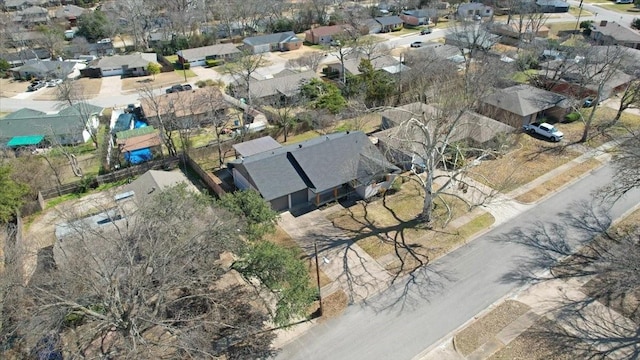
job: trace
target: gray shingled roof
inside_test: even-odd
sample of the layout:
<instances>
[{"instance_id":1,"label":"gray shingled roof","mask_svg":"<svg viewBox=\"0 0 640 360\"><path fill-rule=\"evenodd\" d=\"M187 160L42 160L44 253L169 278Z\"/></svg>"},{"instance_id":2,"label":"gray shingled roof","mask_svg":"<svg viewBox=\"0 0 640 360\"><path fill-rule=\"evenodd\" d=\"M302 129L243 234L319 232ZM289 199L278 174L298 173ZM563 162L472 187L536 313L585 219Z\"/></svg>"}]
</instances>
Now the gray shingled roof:
<instances>
[{"instance_id":1,"label":"gray shingled roof","mask_svg":"<svg viewBox=\"0 0 640 360\"><path fill-rule=\"evenodd\" d=\"M177 55L181 56L188 61L191 61L209 56L221 56L233 54L241 52L234 44L217 44L215 45L181 50L176 53Z\"/></svg>"},{"instance_id":2,"label":"gray shingled roof","mask_svg":"<svg viewBox=\"0 0 640 360\"><path fill-rule=\"evenodd\" d=\"M137 54L125 55L118 55L110 56L102 58L96 63L95 67L100 68L114 68L121 67L126 65L130 68L144 67L145 68L152 62L157 62L157 57L156 53L135 53Z\"/></svg>"},{"instance_id":3,"label":"gray shingled roof","mask_svg":"<svg viewBox=\"0 0 640 360\"><path fill-rule=\"evenodd\" d=\"M303 41L296 37L295 33L291 31L283 32L251 37L245 38L243 41L244 44L255 46L269 44L274 44L284 42L299 42Z\"/></svg>"},{"instance_id":4,"label":"gray shingled roof","mask_svg":"<svg viewBox=\"0 0 640 360\"><path fill-rule=\"evenodd\" d=\"M487 103L509 112L523 116L527 116L553 107L558 105L566 99L564 96L525 84L521 84L498 91L484 98L483 102Z\"/></svg>"},{"instance_id":5,"label":"gray shingled roof","mask_svg":"<svg viewBox=\"0 0 640 360\"><path fill-rule=\"evenodd\" d=\"M48 61L32 60L28 60L24 65L11 69L12 71L27 72L35 74L49 74L53 75L57 77L64 78L73 71L73 69L77 64L73 62L63 61Z\"/></svg>"},{"instance_id":6,"label":"gray shingled roof","mask_svg":"<svg viewBox=\"0 0 640 360\"><path fill-rule=\"evenodd\" d=\"M78 17L87 11L83 8L75 5L65 5L55 11L55 17L57 18L61 18Z\"/></svg>"},{"instance_id":7,"label":"gray shingled roof","mask_svg":"<svg viewBox=\"0 0 640 360\"><path fill-rule=\"evenodd\" d=\"M265 136L260 138L232 145L235 151L241 156L245 157L255 155L263 152L280 148L282 146L275 140L269 136Z\"/></svg>"},{"instance_id":8,"label":"gray shingled roof","mask_svg":"<svg viewBox=\"0 0 640 360\"><path fill-rule=\"evenodd\" d=\"M307 188L311 189L315 192L321 192L355 180L365 184L378 174L398 170L395 166L389 163L363 132L358 131L331 134L315 138L299 143L261 153L232 162L229 166L241 168L249 175L249 179L255 187L267 201Z\"/></svg>"},{"instance_id":9,"label":"gray shingled roof","mask_svg":"<svg viewBox=\"0 0 640 360\"><path fill-rule=\"evenodd\" d=\"M398 16L385 16L383 17L376 17L375 20L383 26L387 26L401 24L403 23L403 20Z\"/></svg>"},{"instance_id":10,"label":"gray shingled roof","mask_svg":"<svg viewBox=\"0 0 640 360\"><path fill-rule=\"evenodd\" d=\"M612 21L608 21L605 26L601 26L602 22L595 22L591 24L591 28L593 32L598 32L606 36L610 36L617 41L624 42L640 42L640 34L636 31Z\"/></svg>"},{"instance_id":11,"label":"gray shingled roof","mask_svg":"<svg viewBox=\"0 0 640 360\"><path fill-rule=\"evenodd\" d=\"M284 75L277 74L271 79L252 81L250 85L250 90L253 98L259 98L271 96L278 94L282 94L288 96L292 95L298 92L303 81L318 77L317 73L312 70L308 70L310 71L285 73Z\"/></svg>"}]
</instances>

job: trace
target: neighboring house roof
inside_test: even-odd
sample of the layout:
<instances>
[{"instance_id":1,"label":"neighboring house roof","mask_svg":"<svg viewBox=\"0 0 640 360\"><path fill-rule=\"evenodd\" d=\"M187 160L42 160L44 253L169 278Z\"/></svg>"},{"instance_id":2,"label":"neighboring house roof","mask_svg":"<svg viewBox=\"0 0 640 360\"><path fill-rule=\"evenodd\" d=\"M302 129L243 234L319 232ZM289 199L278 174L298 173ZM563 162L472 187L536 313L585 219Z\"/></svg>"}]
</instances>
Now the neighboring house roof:
<instances>
[{"instance_id":1,"label":"neighboring house roof","mask_svg":"<svg viewBox=\"0 0 640 360\"><path fill-rule=\"evenodd\" d=\"M48 10L42 7L36 6L31 6L17 13L20 15L48 15Z\"/></svg>"},{"instance_id":2,"label":"neighboring house roof","mask_svg":"<svg viewBox=\"0 0 640 360\"><path fill-rule=\"evenodd\" d=\"M374 18L375 20L383 26L391 26L396 25L403 24L403 20L398 16L386 16L382 17L378 17Z\"/></svg>"},{"instance_id":3,"label":"neighboring house roof","mask_svg":"<svg viewBox=\"0 0 640 360\"><path fill-rule=\"evenodd\" d=\"M17 52L0 54L0 58L5 60L11 64L25 63L29 60L40 59L48 59L52 56L47 50L43 49L36 49L32 50L24 50Z\"/></svg>"},{"instance_id":4,"label":"neighboring house roof","mask_svg":"<svg viewBox=\"0 0 640 360\"><path fill-rule=\"evenodd\" d=\"M243 43L248 45L255 46L270 44L274 44L288 42L301 42L302 40L296 37L295 33L291 31L283 32L270 34L259 36L249 37L244 39Z\"/></svg>"},{"instance_id":5,"label":"neighboring house roof","mask_svg":"<svg viewBox=\"0 0 640 360\"><path fill-rule=\"evenodd\" d=\"M330 36L338 34L347 31L352 30L352 27L348 25L334 25L330 26L322 26L310 29L305 32L315 36L321 37L324 36Z\"/></svg>"},{"instance_id":6,"label":"neighboring house roof","mask_svg":"<svg viewBox=\"0 0 640 360\"><path fill-rule=\"evenodd\" d=\"M431 55L439 59L448 60L455 56L462 56L461 48L454 46L437 42L431 42L429 43L425 43L419 48L414 49L413 52L423 53L426 55ZM468 52L465 48L464 54Z\"/></svg>"},{"instance_id":7,"label":"neighboring house roof","mask_svg":"<svg viewBox=\"0 0 640 360\"><path fill-rule=\"evenodd\" d=\"M182 171L166 171L150 170L137 178L137 179L123 187L122 193L133 191L134 195L134 200L139 202L148 199L152 194L156 194L165 189L181 184L187 184L187 189L188 189L194 192L198 192L197 188L189 181Z\"/></svg>"},{"instance_id":8,"label":"neighboring house roof","mask_svg":"<svg viewBox=\"0 0 640 360\"><path fill-rule=\"evenodd\" d=\"M355 180L360 184L367 184L378 174L397 170L397 168L384 159L382 155L363 132L352 132L334 133L240 159L229 163L231 167L243 168L248 175L253 185L260 193L268 201L308 188L317 193L322 192Z\"/></svg>"},{"instance_id":9,"label":"neighboring house roof","mask_svg":"<svg viewBox=\"0 0 640 360\"><path fill-rule=\"evenodd\" d=\"M490 48L498 42L499 36L488 32L480 27L473 27L466 29L461 29L455 32L449 33L445 35L445 41L449 40L454 41L465 48L469 48L473 46L480 47L486 49Z\"/></svg>"},{"instance_id":10,"label":"neighboring house roof","mask_svg":"<svg viewBox=\"0 0 640 360\"><path fill-rule=\"evenodd\" d=\"M538 6L545 7L568 8L570 6L566 1L560 0L536 0L536 3Z\"/></svg>"},{"instance_id":11,"label":"neighboring house roof","mask_svg":"<svg viewBox=\"0 0 640 360\"><path fill-rule=\"evenodd\" d=\"M121 67L126 65L130 68L146 68L150 62L157 62L157 57L156 53L135 53L137 54L125 55L118 55L110 56L102 58L95 63L94 67L101 68L105 68L109 69Z\"/></svg>"},{"instance_id":12,"label":"neighboring house roof","mask_svg":"<svg viewBox=\"0 0 640 360\"><path fill-rule=\"evenodd\" d=\"M152 99L145 98L141 100L141 105L147 117L151 118L159 116L163 116L170 113L179 118L188 116L204 114L213 110L222 110L227 109L230 105L225 99L219 89L209 87L202 89L196 89L189 91L185 91L159 95ZM212 109L212 105L215 105L215 109Z\"/></svg>"},{"instance_id":13,"label":"neighboring house roof","mask_svg":"<svg viewBox=\"0 0 640 360\"><path fill-rule=\"evenodd\" d=\"M299 92L300 87L303 82L318 77L317 73L315 71L311 70L300 72L296 72L289 70L285 70L278 74L274 75L274 78L270 79L250 81L250 87L251 94L253 98L261 98L281 94L287 96L292 96Z\"/></svg>"},{"instance_id":14,"label":"neighboring house roof","mask_svg":"<svg viewBox=\"0 0 640 360\"><path fill-rule=\"evenodd\" d=\"M53 75L60 78L64 78L73 71L77 63L73 62L64 61L46 60L41 61L39 60L28 60L25 64L11 69L13 71L23 73L40 74Z\"/></svg>"},{"instance_id":15,"label":"neighboring house roof","mask_svg":"<svg viewBox=\"0 0 640 360\"><path fill-rule=\"evenodd\" d=\"M33 135L29 136L16 136L12 138L11 139L7 144L8 147L15 147L31 145L36 145L40 143L44 139L44 135Z\"/></svg>"},{"instance_id":16,"label":"neighboring house roof","mask_svg":"<svg viewBox=\"0 0 640 360\"><path fill-rule=\"evenodd\" d=\"M409 68L401 64L399 60L390 55L384 55L371 59L371 64L375 70L382 70L386 71L390 73L396 73L400 71L405 71ZM364 57L360 54L353 53L355 54L347 57L344 62L344 67L347 72L353 75L357 75L361 74L359 68L361 61ZM331 63L330 65L336 66L336 63ZM341 66L342 66L338 63L337 64Z\"/></svg>"},{"instance_id":17,"label":"neighboring house roof","mask_svg":"<svg viewBox=\"0 0 640 360\"><path fill-rule=\"evenodd\" d=\"M591 28L592 32L600 33L605 36L609 36L617 41L624 42L640 43L640 34L637 32L631 29L621 25L613 21L603 21L599 22L595 22L591 24Z\"/></svg>"},{"instance_id":18,"label":"neighboring house roof","mask_svg":"<svg viewBox=\"0 0 640 360\"><path fill-rule=\"evenodd\" d=\"M148 41L154 42L155 41L169 41L173 39L174 34L170 32L166 31L152 31L148 36Z\"/></svg>"},{"instance_id":19,"label":"neighboring house roof","mask_svg":"<svg viewBox=\"0 0 640 360\"><path fill-rule=\"evenodd\" d=\"M162 144L159 131L152 126L143 127L122 131L116 133L116 143L118 146L121 153L157 146Z\"/></svg>"},{"instance_id":20,"label":"neighboring house roof","mask_svg":"<svg viewBox=\"0 0 640 360\"><path fill-rule=\"evenodd\" d=\"M83 8L75 5L65 5L55 11L54 16L56 18L77 18L87 11Z\"/></svg>"},{"instance_id":21,"label":"neighboring house roof","mask_svg":"<svg viewBox=\"0 0 640 360\"><path fill-rule=\"evenodd\" d=\"M521 116L527 116L560 105L566 98L565 96L541 89L526 84L522 84L500 90L482 99L483 102L492 105L496 107Z\"/></svg>"},{"instance_id":22,"label":"neighboring house roof","mask_svg":"<svg viewBox=\"0 0 640 360\"><path fill-rule=\"evenodd\" d=\"M419 9L415 10L407 10L402 13L405 15L412 16L417 18L432 17L437 16L437 10L433 9Z\"/></svg>"},{"instance_id":23,"label":"neighboring house roof","mask_svg":"<svg viewBox=\"0 0 640 360\"><path fill-rule=\"evenodd\" d=\"M20 43L24 41L29 41L40 40L45 38L45 36L42 32L34 31L15 31L10 34L10 35L11 40L15 43L23 45ZM31 51L29 50L22 50L25 51Z\"/></svg>"},{"instance_id":24,"label":"neighboring house roof","mask_svg":"<svg viewBox=\"0 0 640 360\"><path fill-rule=\"evenodd\" d=\"M282 147L276 140L269 136L265 136L263 137L232 145L234 149L240 156L245 157L251 156L257 154L271 150L277 149Z\"/></svg>"},{"instance_id":25,"label":"neighboring house roof","mask_svg":"<svg viewBox=\"0 0 640 360\"><path fill-rule=\"evenodd\" d=\"M91 114L99 114L103 108L87 104L78 104L64 109L55 114L48 114L35 110L24 108L10 114L0 120L0 137L5 138L10 138L18 136L44 135L42 136L75 134L84 130L86 121Z\"/></svg>"},{"instance_id":26,"label":"neighboring house roof","mask_svg":"<svg viewBox=\"0 0 640 360\"><path fill-rule=\"evenodd\" d=\"M208 46L196 48L181 50L176 53L178 55L182 57L188 61L191 61L207 57L208 56L224 56L233 54L240 53L240 51L235 44L228 43L230 44L219 44Z\"/></svg>"}]
</instances>

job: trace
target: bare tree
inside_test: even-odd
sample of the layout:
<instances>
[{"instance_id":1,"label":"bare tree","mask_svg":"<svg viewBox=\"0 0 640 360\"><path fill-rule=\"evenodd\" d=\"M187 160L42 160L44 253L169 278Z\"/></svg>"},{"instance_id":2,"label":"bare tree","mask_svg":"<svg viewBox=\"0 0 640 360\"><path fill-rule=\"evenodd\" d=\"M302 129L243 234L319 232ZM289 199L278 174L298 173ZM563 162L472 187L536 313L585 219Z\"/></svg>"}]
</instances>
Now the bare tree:
<instances>
[{"instance_id":1,"label":"bare tree","mask_svg":"<svg viewBox=\"0 0 640 360\"><path fill-rule=\"evenodd\" d=\"M302 55L293 59L288 60L286 64L287 68L296 69L307 68L310 70L317 71L323 59L327 56L326 52L322 51L314 51Z\"/></svg>"},{"instance_id":2,"label":"bare tree","mask_svg":"<svg viewBox=\"0 0 640 360\"><path fill-rule=\"evenodd\" d=\"M471 113L479 103L480 99L488 95L495 80L494 73L500 73L499 62L491 62L487 58L483 67L465 68L454 78L434 76L419 81L433 86L446 83L447 91L439 91L430 95L431 105L419 104L410 108L395 109L404 113L389 137L391 149L403 152L411 161L415 172L425 172L416 177L425 191L421 219L426 222L431 222L434 205L437 201L446 208L446 223L451 217L450 199L455 198L472 207L487 201L493 194L494 190L480 186L466 178L477 161L494 156L495 149L478 147L466 140L473 137L479 129L477 121ZM458 191L466 191L471 190L479 195L471 200ZM451 66L449 61L431 64L439 69ZM425 85L415 88L424 91ZM424 98L421 93L417 98Z\"/></svg>"},{"instance_id":3,"label":"bare tree","mask_svg":"<svg viewBox=\"0 0 640 360\"><path fill-rule=\"evenodd\" d=\"M630 191L640 187L640 168L636 165L640 159L640 133L636 130L629 130L627 134L622 137L622 142L615 150L613 163L616 169L615 176L615 180L602 194L604 197L616 199L623 196Z\"/></svg>"},{"instance_id":4,"label":"bare tree","mask_svg":"<svg viewBox=\"0 0 640 360\"><path fill-rule=\"evenodd\" d=\"M210 124L213 128L216 139L216 146L218 154L219 165L222 166L224 163L224 157L222 145L224 132L230 120L227 112L229 105L224 99L219 87L207 87L200 90L194 95L194 106L197 107L199 112L203 112L204 116L203 120L206 124Z\"/></svg>"},{"instance_id":5,"label":"bare tree","mask_svg":"<svg viewBox=\"0 0 640 360\"><path fill-rule=\"evenodd\" d=\"M140 89L140 95L146 115L152 122L156 122L161 134L162 139L168 151L170 156L177 156L177 151L173 135L174 135L172 126L173 114L168 107L169 103L165 101L166 95L157 95L152 87L146 86Z\"/></svg>"},{"instance_id":6,"label":"bare tree","mask_svg":"<svg viewBox=\"0 0 640 360\"><path fill-rule=\"evenodd\" d=\"M269 312L254 301L258 296L253 288L239 282L220 280L224 277L236 278L220 260L222 252L236 252L244 246L237 232L238 223L224 211L213 207L208 199L182 185L163 190L158 189L132 204L106 209L98 215L102 220L97 224L87 220L70 218L67 223L58 227L58 239L53 248L40 254L39 267L28 285L12 283L8 301L12 308L5 308L4 319L9 321L11 334L32 350L45 338L53 343L52 347L72 358L217 358L224 356L229 359L264 358L273 354L270 344L274 334L263 331Z\"/></svg>"},{"instance_id":7,"label":"bare tree","mask_svg":"<svg viewBox=\"0 0 640 360\"><path fill-rule=\"evenodd\" d=\"M630 108L640 108L640 80L636 79L628 83L624 91L620 96L620 103L617 110L616 115L612 121L611 120L610 126L617 124L621 117L624 111Z\"/></svg>"},{"instance_id":8,"label":"bare tree","mask_svg":"<svg viewBox=\"0 0 640 360\"><path fill-rule=\"evenodd\" d=\"M66 79L56 87L57 97L60 107L73 107L77 114L83 130L87 132L96 149L99 147L98 137L98 128L94 127L92 123L88 121L93 114L91 110L94 107L88 103L83 87L74 81L69 79Z\"/></svg>"},{"instance_id":9,"label":"bare tree","mask_svg":"<svg viewBox=\"0 0 640 360\"><path fill-rule=\"evenodd\" d=\"M248 106L251 107L253 104L251 92L251 85L253 76L259 68L265 66L267 62L262 53L258 54L253 54L248 50L244 50L242 54L232 61L228 62L224 65L224 72L232 76L243 88L245 94L246 93L247 98L246 98Z\"/></svg>"}]
</instances>

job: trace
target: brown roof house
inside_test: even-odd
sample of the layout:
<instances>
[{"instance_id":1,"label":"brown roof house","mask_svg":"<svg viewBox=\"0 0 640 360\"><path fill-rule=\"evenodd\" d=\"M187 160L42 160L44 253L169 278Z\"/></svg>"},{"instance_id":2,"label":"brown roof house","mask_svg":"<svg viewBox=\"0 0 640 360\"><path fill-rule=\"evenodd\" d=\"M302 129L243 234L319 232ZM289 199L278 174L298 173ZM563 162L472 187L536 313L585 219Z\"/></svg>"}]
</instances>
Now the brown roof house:
<instances>
[{"instance_id":1,"label":"brown roof house","mask_svg":"<svg viewBox=\"0 0 640 360\"><path fill-rule=\"evenodd\" d=\"M399 169L385 159L383 155L362 131L350 132L346 131L317 137L303 142L281 147L273 148L267 144L267 150L234 160L227 165L232 172L235 186L243 190L253 189L259 192L264 199L270 203L272 208L277 211L314 207L353 194L365 199L378 194L381 190L389 188Z\"/></svg>"},{"instance_id":2,"label":"brown roof house","mask_svg":"<svg viewBox=\"0 0 640 360\"><path fill-rule=\"evenodd\" d=\"M603 20L591 24L591 32L590 37L597 43L601 45L620 45L636 49L640 49L640 33L637 31L626 27L612 21Z\"/></svg>"},{"instance_id":3,"label":"brown roof house","mask_svg":"<svg viewBox=\"0 0 640 360\"><path fill-rule=\"evenodd\" d=\"M411 119L415 119L422 124L426 124L431 133L440 132L442 140L448 143L460 141L467 141L472 143L476 146L484 146L494 139L497 135L514 131L513 127L474 112L467 111L458 117L452 117L433 106L418 102L384 110L380 113L382 131L375 134L378 148L384 153L388 160L404 170L413 170L424 166L423 154L424 148L419 144L424 143L423 131L406 131L412 128L408 123ZM456 126L450 125L440 119L443 115L450 122L456 121Z\"/></svg>"},{"instance_id":4,"label":"brown roof house","mask_svg":"<svg viewBox=\"0 0 640 360\"><path fill-rule=\"evenodd\" d=\"M321 44L330 44L334 41L334 37L338 37L342 34L348 35L354 33L356 30L352 27L348 25L333 25L331 26L324 26L313 28L309 30L305 31L305 41L312 44L316 45Z\"/></svg>"},{"instance_id":5,"label":"brown roof house","mask_svg":"<svg viewBox=\"0 0 640 360\"><path fill-rule=\"evenodd\" d=\"M158 128L161 126L161 119L166 128L174 130L180 129L197 128L204 126L211 125L212 121L221 118L227 111L230 105L225 99L222 93L217 89L209 87L207 88L159 95L154 98L145 98L141 100L141 106L150 124Z\"/></svg>"},{"instance_id":6,"label":"brown roof house","mask_svg":"<svg viewBox=\"0 0 640 360\"><path fill-rule=\"evenodd\" d=\"M535 122L541 118L548 117L555 119L562 119L568 110L569 106L565 96L524 84L522 84L500 90L482 99L478 112L484 115L518 129L527 124Z\"/></svg>"}]
</instances>

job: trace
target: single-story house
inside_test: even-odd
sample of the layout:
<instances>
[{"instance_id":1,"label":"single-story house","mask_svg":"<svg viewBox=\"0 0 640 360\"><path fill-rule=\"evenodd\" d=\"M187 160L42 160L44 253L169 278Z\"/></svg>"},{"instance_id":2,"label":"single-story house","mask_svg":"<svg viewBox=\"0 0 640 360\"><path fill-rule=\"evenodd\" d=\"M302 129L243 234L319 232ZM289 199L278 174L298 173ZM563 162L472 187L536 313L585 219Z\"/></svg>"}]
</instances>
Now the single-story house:
<instances>
[{"instance_id":1,"label":"single-story house","mask_svg":"<svg viewBox=\"0 0 640 360\"><path fill-rule=\"evenodd\" d=\"M457 64L465 61L465 55L470 51L467 49L461 49L458 47L438 42L430 42L426 43L423 43L421 47L413 50L411 54L413 57L414 53L420 60L425 58L430 59L448 60ZM409 63L408 59L407 63Z\"/></svg>"},{"instance_id":2,"label":"single-story house","mask_svg":"<svg viewBox=\"0 0 640 360\"><path fill-rule=\"evenodd\" d=\"M191 91L185 91L159 95L152 99L148 98L141 99L141 106L150 125L154 125L158 129L161 125L161 120L168 129L178 129L199 128L203 126L211 125L216 119L220 119L226 113L230 106L221 92L216 88L209 87L201 89L195 89Z\"/></svg>"},{"instance_id":3,"label":"single-story house","mask_svg":"<svg viewBox=\"0 0 640 360\"><path fill-rule=\"evenodd\" d=\"M90 43L70 44L65 47L64 51L69 57L73 57L75 59L82 59L87 61L91 61L95 60L99 57L112 56L116 54L115 49L112 42L104 42L102 43Z\"/></svg>"},{"instance_id":4,"label":"single-story house","mask_svg":"<svg viewBox=\"0 0 640 360\"><path fill-rule=\"evenodd\" d=\"M24 108L5 116L0 122L0 144L15 147L36 145L41 143L42 141L64 145L75 145L84 143L90 140L91 136L89 131L94 131L98 128L100 115L102 114L103 108L83 103L65 108L54 114L49 114L32 109ZM14 137L23 137L20 142L11 142Z\"/></svg>"},{"instance_id":5,"label":"single-story house","mask_svg":"<svg viewBox=\"0 0 640 360\"><path fill-rule=\"evenodd\" d=\"M331 44L333 41L335 36L342 34L353 34L356 30L349 25L333 25L331 26L324 26L313 28L309 30L305 31L305 41L309 43L317 45L320 44Z\"/></svg>"},{"instance_id":6,"label":"single-story house","mask_svg":"<svg viewBox=\"0 0 640 360\"><path fill-rule=\"evenodd\" d=\"M500 90L483 98L479 107L478 112L486 116L511 126L518 129L527 124L532 123L543 117L550 117L554 119L562 119L569 109L569 105L566 97L559 94L525 84L521 84Z\"/></svg>"},{"instance_id":7,"label":"single-story house","mask_svg":"<svg viewBox=\"0 0 640 360\"><path fill-rule=\"evenodd\" d=\"M377 17L373 19L380 24L380 33L385 33L393 31L398 31L402 29L404 23L402 19L398 16L385 16L381 17Z\"/></svg>"},{"instance_id":8,"label":"single-story house","mask_svg":"<svg viewBox=\"0 0 640 360\"><path fill-rule=\"evenodd\" d=\"M474 27L463 28L455 32L447 33L445 36L445 44L467 49L472 51L477 50L488 51L498 42L500 37L498 35L492 34L483 28L474 26Z\"/></svg>"},{"instance_id":9,"label":"single-story house","mask_svg":"<svg viewBox=\"0 0 640 360\"><path fill-rule=\"evenodd\" d=\"M57 9L54 13L54 18L61 20L66 20L68 26L71 27L77 26L77 19L88 10L81 7L74 5L65 5Z\"/></svg>"},{"instance_id":10,"label":"single-story house","mask_svg":"<svg viewBox=\"0 0 640 360\"><path fill-rule=\"evenodd\" d=\"M626 73L620 70L613 70L609 75L609 71L601 72L601 66L597 64L591 64L565 69L560 72L556 68L567 61L557 60L541 64L542 69L538 72L537 77L539 82L546 84L545 87L550 89L555 92L580 99L591 96L595 96L597 94L600 82L604 81L600 94L601 100L607 99L625 89L629 83L638 78L635 75Z\"/></svg>"},{"instance_id":11,"label":"single-story house","mask_svg":"<svg viewBox=\"0 0 640 360\"><path fill-rule=\"evenodd\" d=\"M536 0L536 4L540 12L547 13L563 13L569 11L570 6L567 1L561 0Z\"/></svg>"},{"instance_id":12,"label":"single-story house","mask_svg":"<svg viewBox=\"0 0 640 360\"><path fill-rule=\"evenodd\" d=\"M411 119L418 121L421 126L426 125L434 133L438 132L435 124L442 126L443 122L441 118L449 115L444 113L433 106L418 102L386 110L380 113L382 119L381 126L384 130L375 134L378 148L384 153L388 160L404 170L410 170L424 166L423 153L424 149L420 144L426 142L420 137L424 136L420 130L410 131L413 127L407 122ZM440 130L448 135L447 142L468 141L478 146L488 143L498 135L514 131L513 127L474 112L468 111L455 118L450 118L457 123L450 133L447 124Z\"/></svg>"},{"instance_id":13,"label":"single-story house","mask_svg":"<svg viewBox=\"0 0 640 360\"><path fill-rule=\"evenodd\" d=\"M457 15L462 19L468 19L473 18L477 16L484 18L489 18L493 16L494 12L492 7L479 2L472 2L468 3L463 3L458 6Z\"/></svg>"},{"instance_id":14,"label":"single-story house","mask_svg":"<svg viewBox=\"0 0 640 360\"><path fill-rule=\"evenodd\" d=\"M9 12L12 11L17 11L22 10L30 6L43 6L47 5L47 0L5 0L3 4L4 10Z\"/></svg>"},{"instance_id":15,"label":"single-story house","mask_svg":"<svg viewBox=\"0 0 640 360\"><path fill-rule=\"evenodd\" d=\"M136 54L124 55L117 55L105 57L95 61L90 66L90 68L98 69L102 77L113 76L143 76L148 75L147 68L150 63L158 61L156 53L134 53Z\"/></svg>"},{"instance_id":16,"label":"single-story house","mask_svg":"<svg viewBox=\"0 0 640 360\"><path fill-rule=\"evenodd\" d=\"M79 77L81 69L87 66L76 62L51 60L31 60L20 66L10 69L15 79L20 80L27 80L32 78L45 79L52 79L57 78L62 79Z\"/></svg>"},{"instance_id":17,"label":"single-story house","mask_svg":"<svg viewBox=\"0 0 640 360\"><path fill-rule=\"evenodd\" d=\"M38 6L31 6L20 11L16 12L14 16L13 21L21 24L26 27L29 27L42 24L47 24L49 20L49 14L48 10L42 7Z\"/></svg>"},{"instance_id":18,"label":"single-story house","mask_svg":"<svg viewBox=\"0 0 640 360\"><path fill-rule=\"evenodd\" d=\"M301 86L304 82L318 77L317 73L311 70L300 72L289 70L285 70L276 74L272 78L261 80L252 80L250 84L251 98L254 100L261 99L263 103L275 104L285 98L293 97L298 94ZM238 91L234 94L236 98L246 98L247 94L242 84L239 83L235 86Z\"/></svg>"},{"instance_id":19,"label":"single-story house","mask_svg":"<svg viewBox=\"0 0 640 360\"><path fill-rule=\"evenodd\" d=\"M16 67L24 64L29 61L44 60L50 60L51 56L50 52L44 49L34 49L32 50L23 50L16 52L12 52L4 53L0 54L0 58L8 62L12 67Z\"/></svg>"},{"instance_id":20,"label":"single-story house","mask_svg":"<svg viewBox=\"0 0 640 360\"><path fill-rule=\"evenodd\" d=\"M241 53L241 52L232 42L227 44L217 44L209 46L181 50L177 52L179 63L188 63L192 66L204 66L207 60L224 59L228 59Z\"/></svg>"},{"instance_id":21,"label":"single-story house","mask_svg":"<svg viewBox=\"0 0 640 360\"><path fill-rule=\"evenodd\" d=\"M379 70L384 71L390 74L395 74L409 70L409 67L401 63L400 60L390 55L384 55L382 56L371 59L371 64L375 70ZM353 75L361 75L359 68L362 59L364 59L363 55L358 53L352 53L345 57L344 64L344 68L347 73ZM335 62L326 64L329 73L341 76L342 72L342 64L339 62Z\"/></svg>"},{"instance_id":22,"label":"single-story house","mask_svg":"<svg viewBox=\"0 0 640 360\"><path fill-rule=\"evenodd\" d=\"M295 33L291 31L283 32L264 35L244 38L243 43L244 45L251 53L256 54L274 51L289 51L298 49L302 46L303 41L297 37Z\"/></svg>"},{"instance_id":23,"label":"single-story house","mask_svg":"<svg viewBox=\"0 0 640 360\"><path fill-rule=\"evenodd\" d=\"M162 45L164 43L170 42L175 36L175 33L168 31L168 29L159 29L157 30L151 31L147 37L147 42L151 48L155 48Z\"/></svg>"},{"instance_id":24,"label":"single-story house","mask_svg":"<svg viewBox=\"0 0 640 360\"><path fill-rule=\"evenodd\" d=\"M318 137L302 142L269 150L231 161L227 166L232 172L236 188L243 190L252 189L258 191L264 199L270 203L272 208L277 211L284 211L300 207L318 206L354 193L365 199L375 195L380 191L389 187L400 169L388 162L363 131L336 133Z\"/></svg>"},{"instance_id":25,"label":"single-story house","mask_svg":"<svg viewBox=\"0 0 640 360\"><path fill-rule=\"evenodd\" d=\"M519 39L521 38L530 41L536 37L541 38L547 38L550 30L546 25L542 25L535 29L532 28L531 23L521 23L517 21L514 21L509 24L503 23L496 23L491 26L490 31L495 34L500 36L504 39L506 38Z\"/></svg>"},{"instance_id":26,"label":"single-story house","mask_svg":"<svg viewBox=\"0 0 640 360\"><path fill-rule=\"evenodd\" d=\"M591 32L590 36L597 44L604 45L619 45L640 50L640 33L636 30L631 29L612 21L603 20L599 22L595 22L591 24Z\"/></svg>"},{"instance_id":27,"label":"single-story house","mask_svg":"<svg viewBox=\"0 0 640 360\"><path fill-rule=\"evenodd\" d=\"M427 25L431 23L435 19L439 16L436 9L418 9L416 10L407 10L402 13L400 17L403 21L405 26L416 26Z\"/></svg>"},{"instance_id":28,"label":"single-story house","mask_svg":"<svg viewBox=\"0 0 640 360\"><path fill-rule=\"evenodd\" d=\"M27 47L35 48L39 48L41 43L46 39L46 35L41 32L33 30L17 29L13 29L14 31L5 35L8 36L8 39L13 47L17 49L21 49ZM23 51L29 51L27 48Z\"/></svg>"}]
</instances>

